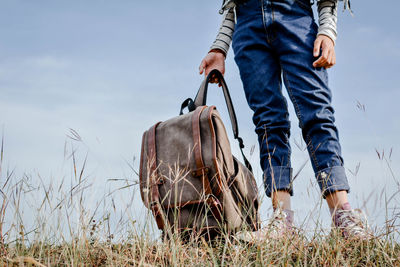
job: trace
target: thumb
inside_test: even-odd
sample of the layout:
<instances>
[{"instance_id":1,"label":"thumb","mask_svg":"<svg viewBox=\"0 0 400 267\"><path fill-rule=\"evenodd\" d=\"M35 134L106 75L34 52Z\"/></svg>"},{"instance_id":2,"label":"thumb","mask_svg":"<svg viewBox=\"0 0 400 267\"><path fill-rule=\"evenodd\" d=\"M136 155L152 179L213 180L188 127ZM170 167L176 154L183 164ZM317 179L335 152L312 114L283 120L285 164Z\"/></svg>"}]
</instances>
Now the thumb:
<instances>
[{"instance_id":1,"label":"thumb","mask_svg":"<svg viewBox=\"0 0 400 267\"><path fill-rule=\"evenodd\" d=\"M320 53L321 45L322 42L321 39L317 38L315 42L314 41L314 46L313 55L314 57L318 57Z\"/></svg>"}]
</instances>

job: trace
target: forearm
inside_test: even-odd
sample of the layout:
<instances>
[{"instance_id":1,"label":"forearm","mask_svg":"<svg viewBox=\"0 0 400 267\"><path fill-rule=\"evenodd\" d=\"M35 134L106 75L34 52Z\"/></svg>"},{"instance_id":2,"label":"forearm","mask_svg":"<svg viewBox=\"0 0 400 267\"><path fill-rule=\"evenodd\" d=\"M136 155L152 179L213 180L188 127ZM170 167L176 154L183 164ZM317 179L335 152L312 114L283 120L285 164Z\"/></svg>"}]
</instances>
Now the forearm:
<instances>
[{"instance_id":1,"label":"forearm","mask_svg":"<svg viewBox=\"0 0 400 267\"><path fill-rule=\"evenodd\" d=\"M214 50L216 49L220 50L226 55L229 49L232 39L233 32L235 27L234 9L230 8L224 13L222 22L218 33L216 38L211 47L210 50Z\"/></svg>"}]
</instances>

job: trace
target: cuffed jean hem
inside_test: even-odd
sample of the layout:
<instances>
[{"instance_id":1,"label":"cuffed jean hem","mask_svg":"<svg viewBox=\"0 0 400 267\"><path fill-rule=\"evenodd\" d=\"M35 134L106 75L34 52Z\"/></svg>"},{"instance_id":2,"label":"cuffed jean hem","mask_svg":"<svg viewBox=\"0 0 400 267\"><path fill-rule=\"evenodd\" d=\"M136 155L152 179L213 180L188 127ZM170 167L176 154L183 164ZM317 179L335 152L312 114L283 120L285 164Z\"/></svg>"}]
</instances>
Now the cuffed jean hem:
<instances>
[{"instance_id":1,"label":"cuffed jean hem","mask_svg":"<svg viewBox=\"0 0 400 267\"><path fill-rule=\"evenodd\" d=\"M273 166L271 167L273 168L269 167L264 171L264 183L266 195L269 197L271 197L272 192L279 191L285 191L289 192L291 196L293 196L292 175L292 168L284 166Z\"/></svg>"},{"instance_id":2,"label":"cuffed jean hem","mask_svg":"<svg viewBox=\"0 0 400 267\"><path fill-rule=\"evenodd\" d=\"M345 170L343 166L332 166L334 167L329 167L322 170L316 173L316 175L317 181L321 190L323 198L324 198L331 193L338 191L345 191L349 192L350 188L348 182L345 172Z\"/></svg>"}]
</instances>

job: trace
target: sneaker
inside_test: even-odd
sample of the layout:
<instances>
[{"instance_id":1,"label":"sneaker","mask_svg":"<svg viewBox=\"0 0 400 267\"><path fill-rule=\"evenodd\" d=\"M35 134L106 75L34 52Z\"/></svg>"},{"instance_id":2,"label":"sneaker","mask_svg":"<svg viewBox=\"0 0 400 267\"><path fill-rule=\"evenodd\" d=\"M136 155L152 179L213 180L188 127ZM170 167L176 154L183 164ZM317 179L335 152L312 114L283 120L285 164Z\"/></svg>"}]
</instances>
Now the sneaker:
<instances>
[{"instance_id":1,"label":"sneaker","mask_svg":"<svg viewBox=\"0 0 400 267\"><path fill-rule=\"evenodd\" d=\"M370 231L366 217L362 211L358 209L352 210L349 203L345 203L341 209L337 209L334 213L332 217L333 221L333 225L340 231L342 236L347 239L353 238L367 240L365 239L369 239L373 236Z\"/></svg>"},{"instance_id":2,"label":"sneaker","mask_svg":"<svg viewBox=\"0 0 400 267\"><path fill-rule=\"evenodd\" d=\"M238 240L251 243L257 242L261 242L268 239L277 240L285 237L289 234L294 234L293 223L293 214L294 214L292 210L286 210L276 209L272 217L269 221L266 227L254 232L238 232L235 236Z\"/></svg>"}]
</instances>

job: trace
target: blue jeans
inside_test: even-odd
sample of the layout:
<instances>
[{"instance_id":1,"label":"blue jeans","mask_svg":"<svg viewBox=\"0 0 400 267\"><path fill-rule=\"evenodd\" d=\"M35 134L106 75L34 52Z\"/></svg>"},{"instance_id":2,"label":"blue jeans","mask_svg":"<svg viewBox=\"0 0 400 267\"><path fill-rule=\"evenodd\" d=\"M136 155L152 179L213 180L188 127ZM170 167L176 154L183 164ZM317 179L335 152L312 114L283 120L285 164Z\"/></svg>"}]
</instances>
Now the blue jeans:
<instances>
[{"instance_id":1,"label":"blue jeans","mask_svg":"<svg viewBox=\"0 0 400 267\"><path fill-rule=\"evenodd\" d=\"M247 100L250 107L254 112L253 119L258 137L260 148L260 163L264 173L264 183L267 196L271 197L271 192L279 190L287 190L292 196L293 192L292 184L291 151L289 142L290 132L290 123L286 100L282 94L282 77L289 96L294 106L317 180L324 197L328 194L340 190L350 191L345 173L337 129L334 123L334 111L331 105L331 92L328 86L328 77L325 68L313 68L312 63L315 59L313 55L313 46L317 32L317 26L314 20L309 0L250 0L236 7L237 22L233 37L233 47L235 55L235 60L239 68Z\"/></svg>"}]
</instances>

